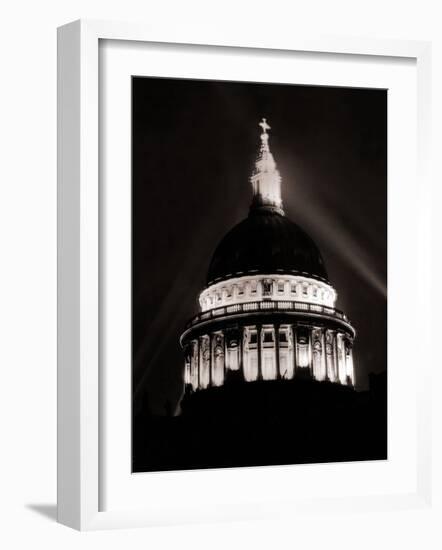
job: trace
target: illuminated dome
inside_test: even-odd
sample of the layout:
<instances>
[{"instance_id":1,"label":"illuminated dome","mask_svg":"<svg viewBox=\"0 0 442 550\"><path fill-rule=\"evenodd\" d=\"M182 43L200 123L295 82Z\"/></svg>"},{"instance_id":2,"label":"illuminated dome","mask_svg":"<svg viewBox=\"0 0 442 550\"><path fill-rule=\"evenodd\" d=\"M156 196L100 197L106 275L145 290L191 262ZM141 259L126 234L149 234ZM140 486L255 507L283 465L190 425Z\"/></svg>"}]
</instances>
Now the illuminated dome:
<instances>
[{"instance_id":1,"label":"illuminated dome","mask_svg":"<svg viewBox=\"0 0 442 550\"><path fill-rule=\"evenodd\" d=\"M252 208L249 216L229 231L221 241L216 249L211 261L207 278L207 285L229 278L249 274L272 274L276 273L302 275L323 281L328 282L328 278L324 262L318 249L314 242L301 228L286 217L271 209L261 208Z\"/></svg>"},{"instance_id":2,"label":"illuminated dome","mask_svg":"<svg viewBox=\"0 0 442 550\"><path fill-rule=\"evenodd\" d=\"M284 215L281 194L281 178L269 146L268 124L264 118L260 124L262 129L260 147L250 180L253 194L249 215L226 234L214 252L207 276L207 284L198 297L200 312L188 322L180 339L184 354L184 380L186 391L191 393L213 387L222 386L230 380L248 383L258 381L287 380L303 377L345 385L354 386L353 347L355 331L345 314L336 308L337 293L329 281L323 260L317 246L303 230Z\"/></svg>"}]
</instances>

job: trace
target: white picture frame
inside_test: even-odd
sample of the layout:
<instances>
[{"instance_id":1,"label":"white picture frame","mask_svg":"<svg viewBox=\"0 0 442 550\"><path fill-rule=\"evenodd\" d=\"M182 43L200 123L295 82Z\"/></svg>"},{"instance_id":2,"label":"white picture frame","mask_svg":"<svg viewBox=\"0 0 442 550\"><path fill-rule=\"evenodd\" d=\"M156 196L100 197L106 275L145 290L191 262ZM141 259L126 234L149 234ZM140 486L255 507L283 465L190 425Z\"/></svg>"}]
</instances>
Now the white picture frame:
<instances>
[{"instance_id":1,"label":"white picture frame","mask_svg":"<svg viewBox=\"0 0 442 550\"><path fill-rule=\"evenodd\" d=\"M99 111L99 43L103 40L170 44L237 48L242 51L246 48L265 50L353 56L373 56L387 58L408 58L415 61L417 73L417 153L419 188L419 213L416 219L419 250L419 314L430 315L430 272L430 186L428 166L430 105L430 44L425 42L395 41L338 37L283 37L269 44L263 36L245 40L225 34L224 38L208 39L204 34L187 36L185 30L172 36L157 36L152 29L141 25L98 21L76 21L60 28L58 32L58 331L58 522L82 530L191 522L216 519L205 511L205 504L201 503L188 514L175 510L168 514L164 507L154 513L152 508L122 508L103 511L100 501L102 434L100 430L101 401L103 389L100 384L100 281L102 265L100 259ZM427 506L431 499L431 435L429 430L430 406L430 360L423 361L420 376L417 380L417 483L415 491L355 497L336 498L334 508L345 512L356 507L362 510ZM288 513L327 509L331 501L318 497L298 503L284 501L284 510ZM232 503L232 514L221 514L224 519L243 517L258 517L263 514L262 502L252 502L245 516L239 515ZM282 515L282 502L273 506L275 513ZM428 342L430 337L428 332L422 337Z\"/></svg>"}]
</instances>

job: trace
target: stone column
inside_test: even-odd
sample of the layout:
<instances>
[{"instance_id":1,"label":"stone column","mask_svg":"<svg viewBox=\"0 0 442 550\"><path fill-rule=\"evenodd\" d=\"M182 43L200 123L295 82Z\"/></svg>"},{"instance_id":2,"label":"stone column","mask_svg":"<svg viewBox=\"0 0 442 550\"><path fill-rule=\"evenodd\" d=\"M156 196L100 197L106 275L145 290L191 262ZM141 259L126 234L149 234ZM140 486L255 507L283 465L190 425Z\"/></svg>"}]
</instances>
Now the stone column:
<instances>
[{"instance_id":1,"label":"stone column","mask_svg":"<svg viewBox=\"0 0 442 550\"><path fill-rule=\"evenodd\" d=\"M337 332L336 335L336 351L337 355L338 375L338 379L341 384L345 384L345 371L344 366L345 364L343 360L344 355L342 351L343 349L343 338L341 333Z\"/></svg>"},{"instance_id":2,"label":"stone column","mask_svg":"<svg viewBox=\"0 0 442 550\"><path fill-rule=\"evenodd\" d=\"M223 365L224 371L224 381L225 383L227 372L227 340L226 335L224 331L222 331L223 337L224 357Z\"/></svg>"},{"instance_id":3,"label":"stone column","mask_svg":"<svg viewBox=\"0 0 442 550\"><path fill-rule=\"evenodd\" d=\"M262 351L261 336L262 328L261 330L261 325L257 325L257 345L258 365L258 380L262 380L262 356L261 358Z\"/></svg>"},{"instance_id":4,"label":"stone column","mask_svg":"<svg viewBox=\"0 0 442 550\"><path fill-rule=\"evenodd\" d=\"M335 382L336 378L336 369L335 352L335 348L334 341L335 335L334 331L330 331L331 337L331 343L330 341L331 349L331 353L330 357L331 363L331 377L330 377L332 382Z\"/></svg>"},{"instance_id":5,"label":"stone column","mask_svg":"<svg viewBox=\"0 0 442 550\"><path fill-rule=\"evenodd\" d=\"M355 377L355 373L353 355L353 347L351 344L350 349L350 353L349 358L350 356L351 371L350 375L351 383L354 387L356 382Z\"/></svg>"},{"instance_id":6,"label":"stone column","mask_svg":"<svg viewBox=\"0 0 442 550\"><path fill-rule=\"evenodd\" d=\"M295 324L294 323L291 327L292 331L293 343L293 352L294 372L294 378L296 375L297 367L299 363L298 356L298 351L297 332L297 328Z\"/></svg>"},{"instance_id":7,"label":"stone column","mask_svg":"<svg viewBox=\"0 0 442 550\"><path fill-rule=\"evenodd\" d=\"M281 378L280 365L280 360L279 331L279 327L280 329L279 323L274 324L275 338L275 347L276 375L276 379L280 379Z\"/></svg>"},{"instance_id":8,"label":"stone column","mask_svg":"<svg viewBox=\"0 0 442 550\"><path fill-rule=\"evenodd\" d=\"M243 350L244 344L243 340L244 336L244 328L243 326L239 326L238 330L239 336L238 340L239 366L239 371L240 371L243 378L244 378L244 355Z\"/></svg>"},{"instance_id":9,"label":"stone column","mask_svg":"<svg viewBox=\"0 0 442 550\"><path fill-rule=\"evenodd\" d=\"M312 346L312 332L311 328L308 328L308 363L309 373L313 378L313 365Z\"/></svg>"},{"instance_id":10,"label":"stone column","mask_svg":"<svg viewBox=\"0 0 442 550\"><path fill-rule=\"evenodd\" d=\"M327 380L328 378L327 366L326 351L325 333L325 329L321 329L321 364L323 380Z\"/></svg>"},{"instance_id":11,"label":"stone column","mask_svg":"<svg viewBox=\"0 0 442 550\"><path fill-rule=\"evenodd\" d=\"M342 341L343 353L343 364L344 374L345 384L347 380L347 342L345 337L344 336Z\"/></svg>"},{"instance_id":12,"label":"stone column","mask_svg":"<svg viewBox=\"0 0 442 550\"><path fill-rule=\"evenodd\" d=\"M322 353L324 354L325 372L325 380L329 381L330 379L330 374L328 366L327 351L327 337L326 332L327 334L327 329L323 329L325 330L322 333Z\"/></svg>"},{"instance_id":13,"label":"stone column","mask_svg":"<svg viewBox=\"0 0 442 550\"><path fill-rule=\"evenodd\" d=\"M204 363L204 348L203 344L204 340L204 336L200 336L199 339L199 384L201 385L201 389L203 389L202 382L204 379L203 375Z\"/></svg>"},{"instance_id":14,"label":"stone column","mask_svg":"<svg viewBox=\"0 0 442 550\"><path fill-rule=\"evenodd\" d=\"M337 332L333 332L333 353L335 368L335 382L339 382L339 370L338 349L338 334Z\"/></svg>"},{"instance_id":15,"label":"stone column","mask_svg":"<svg viewBox=\"0 0 442 550\"><path fill-rule=\"evenodd\" d=\"M191 384L192 379L191 376L192 365L191 348L191 343L190 345L188 344L185 349L184 353L185 357L185 374L184 379L185 385Z\"/></svg>"},{"instance_id":16,"label":"stone column","mask_svg":"<svg viewBox=\"0 0 442 550\"><path fill-rule=\"evenodd\" d=\"M209 387L213 386L212 385L213 379L213 375L212 371L214 362L213 359L213 340L214 334L209 332Z\"/></svg>"},{"instance_id":17,"label":"stone column","mask_svg":"<svg viewBox=\"0 0 442 550\"><path fill-rule=\"evenodd\" d=\"M200 389L201 379L201 351L202 347L200 341L201 337L198 337L197 342L197 371L198 377L197 375L198 383L197 388Z\"/></svg>"}]
</instances>

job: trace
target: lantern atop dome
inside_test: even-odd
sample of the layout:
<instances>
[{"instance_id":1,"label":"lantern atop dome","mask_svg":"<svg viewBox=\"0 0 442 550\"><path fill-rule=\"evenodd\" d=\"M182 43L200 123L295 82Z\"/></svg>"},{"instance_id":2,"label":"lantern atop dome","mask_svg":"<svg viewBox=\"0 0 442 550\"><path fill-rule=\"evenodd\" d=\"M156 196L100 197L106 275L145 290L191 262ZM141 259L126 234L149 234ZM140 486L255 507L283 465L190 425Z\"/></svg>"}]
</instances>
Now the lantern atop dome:
<instances>
[{"instance_id":1,"label":"lantern atop dome","mask_svg":"<svg viewBox=\"0 0 442 550\"><path fill-rule=\"evenodd\" d=\"M263 118L259 124L262 129L260 137L261 141L261 145L252 175L250 180L253 188L253 192L252 209L269 209L274 211L279 214L284 215L281 196L281 178L269 146L269 135L267 131L272 128L267 122L266 118Z\"/></svg>"}]
</instances>

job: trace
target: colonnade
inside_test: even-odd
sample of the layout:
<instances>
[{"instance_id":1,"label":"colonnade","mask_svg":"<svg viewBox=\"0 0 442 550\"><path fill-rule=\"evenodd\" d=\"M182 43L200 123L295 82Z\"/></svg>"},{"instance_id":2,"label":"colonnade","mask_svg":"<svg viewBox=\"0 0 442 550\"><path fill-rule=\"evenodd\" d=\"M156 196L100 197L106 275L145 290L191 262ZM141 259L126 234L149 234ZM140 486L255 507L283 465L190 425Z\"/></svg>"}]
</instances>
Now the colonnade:
<instances>
[{"instance_id":1,"label":"colonnade","mask_svg":"<svg viewBox=\"0 0 442 550\"><path fill-rule=\"evenodd\" d=\"M320 381L329 381L354 386L354 371L351 339L343 332L326 328L300 324L272 324L248 325L241 327L229 328L207 333L191 340L185 347L185 384L194 390L223 385L230 372L239 374L245 381L287 379L291 379L299 375L307 376Z\"/></svg>"}]
</instances>

